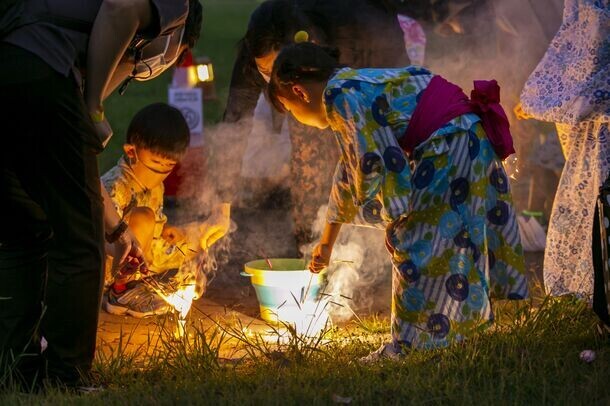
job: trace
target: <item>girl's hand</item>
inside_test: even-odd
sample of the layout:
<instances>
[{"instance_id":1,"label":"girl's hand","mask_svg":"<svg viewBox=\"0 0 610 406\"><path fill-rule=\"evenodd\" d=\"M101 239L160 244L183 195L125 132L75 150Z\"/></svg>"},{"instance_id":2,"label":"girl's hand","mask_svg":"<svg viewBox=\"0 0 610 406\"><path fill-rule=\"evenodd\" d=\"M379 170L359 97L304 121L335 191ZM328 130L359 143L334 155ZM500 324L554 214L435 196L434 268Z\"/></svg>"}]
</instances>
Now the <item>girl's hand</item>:
<instances>
[{"instance_id":1,"label":"girl's hand","mask_svg":"<svg viewBox=\"0 0 610 406\"><path fill-rule=\"evenodd\" d=\"M312 250L312 259L309 265L310 272L314 273L318 273L325 269L329 265L330 259L332 252L332 247L326 244L319 244Z\"/></svg>"}]
</instances>

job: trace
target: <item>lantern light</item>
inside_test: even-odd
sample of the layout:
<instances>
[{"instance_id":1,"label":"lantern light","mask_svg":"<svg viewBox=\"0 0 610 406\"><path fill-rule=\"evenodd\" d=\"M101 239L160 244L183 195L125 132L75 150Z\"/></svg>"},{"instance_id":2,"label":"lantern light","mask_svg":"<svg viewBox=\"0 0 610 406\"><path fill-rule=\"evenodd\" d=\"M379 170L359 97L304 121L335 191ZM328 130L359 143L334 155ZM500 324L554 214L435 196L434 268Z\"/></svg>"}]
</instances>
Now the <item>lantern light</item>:
<instances>
[{"instance_id":1,"label":"lantern light","mask_svg":"<svg viewBox=\"0 0 610 406\"><path fill-rule=\"evenodd\" d=\"M199 81L202 82L210 82L214 80L214 76L212 62L207 62L209 63L199 64L197 66L197 76Z\"/></svg>"}]
</instances>

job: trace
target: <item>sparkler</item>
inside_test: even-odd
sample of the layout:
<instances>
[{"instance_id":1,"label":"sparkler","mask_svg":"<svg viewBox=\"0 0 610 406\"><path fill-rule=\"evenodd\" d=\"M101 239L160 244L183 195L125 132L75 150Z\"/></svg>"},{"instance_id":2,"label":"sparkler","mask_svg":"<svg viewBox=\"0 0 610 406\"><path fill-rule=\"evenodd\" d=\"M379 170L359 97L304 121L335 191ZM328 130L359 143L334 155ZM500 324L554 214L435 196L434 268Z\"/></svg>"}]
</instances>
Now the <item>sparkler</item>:
<instances>
[{"instance_id":1,"label":"sparkler","mask_svg":"<svg viewBox=\"0 0 610 406\"><path fill-rule=\"evenodd\" d=\"M264 251L262 249L260 252L262 257L264 258L269 268L269 269L273 269L273 265L271 261Z\"/></svg>"},{"instance_id":2,"label":"sparkler","mask_svg":"<svg viewBox=\"0 0 610 406\"><path fill-rule=\"evenodd\" d=\"M152 278L146 278L141 280L163 299L163 300L174 308L178 313L178 328L176 334L178 338L183 337L185 333L186 322L186 318L191 308L192 303L196 296L196 288L195 284L190 284L183 288L178 290L174 293L170 294L165 289L164 285Z\"/></svg>"}]
</instances>

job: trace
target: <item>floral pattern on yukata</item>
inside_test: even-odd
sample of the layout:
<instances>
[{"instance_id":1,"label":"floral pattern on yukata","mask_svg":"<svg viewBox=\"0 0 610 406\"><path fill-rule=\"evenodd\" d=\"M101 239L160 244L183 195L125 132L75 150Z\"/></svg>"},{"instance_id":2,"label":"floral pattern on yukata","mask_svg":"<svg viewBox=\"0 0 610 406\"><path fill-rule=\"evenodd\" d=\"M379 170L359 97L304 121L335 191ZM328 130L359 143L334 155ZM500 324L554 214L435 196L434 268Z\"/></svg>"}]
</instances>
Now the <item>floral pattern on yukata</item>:
<instances>
[{"instance_id":1,"label":"floral pattern on yukata","mask_svg":"<svg viewBox=\"0 0 610 406\"><path fill-rule=\"evenodd\" d=\"M591 254L593 215L599 188L609 174L610 168L610 143L608 125L610 121L610 0L565 0L563 22L545 55L526 83L521 96L524 110L538 119L556 123L560 142L566 160L557 191L549 223L544 263L544 279L547 292L554 295L573 293L582 297L591 297L593 290L593 268Z\"/></svg>"},{"instance_id":2,"label":"floral pattern on yukata","mask_svg":"<svg viewBox=\"0 0 610 406\"><path fill-rule=\"evenodd\" d=\"M295 227L295 235L299 246L311 242L313 237L311 227L315 223L319 208L327 203L332 183L332 174L339 155L337 146L331 130L322 130L299 123L290 115L288 119L290 138L292 147L291 154L291 165L290 169L291 179L290 191L291 199L291 212Z\"/></svg>"},{"instance_id":3,"label":"floral pattern on yukata","mask_svg":"<svg viewBox=\"0 0 610 406\"><path fill-rule=\"evenodd\" d=\"M558 123L565 123L575 125L582 121L607 121L610 114L610 0L565 0L563 22L538 66L530 76L521 95L521 102L526 112L542 120Z\"/></svg>"},{"instance_id":4,"label":"floral pattern on yukata","mask_svg":"<svg viewBox=\"0 0 610 406\"><path fill-rule=\"evenodd\" d=\"M394 344L417 348L435 348L468 337L493 321L491 297L523 299L528 293L518 227L510 195L509 181L476 116L471 114L458 117L434 133L407 158L398 143L415 108L418 98L433 76L422 68L409 67L401 69L378 70L370 69L356 70L342 69L330 80L325 92L325 102L331 127L335 130L341 153L329 202L328 221L366 225L386 229L388 249L392 252L393 271L392 332Z\"/></svg>"}]
</instances>

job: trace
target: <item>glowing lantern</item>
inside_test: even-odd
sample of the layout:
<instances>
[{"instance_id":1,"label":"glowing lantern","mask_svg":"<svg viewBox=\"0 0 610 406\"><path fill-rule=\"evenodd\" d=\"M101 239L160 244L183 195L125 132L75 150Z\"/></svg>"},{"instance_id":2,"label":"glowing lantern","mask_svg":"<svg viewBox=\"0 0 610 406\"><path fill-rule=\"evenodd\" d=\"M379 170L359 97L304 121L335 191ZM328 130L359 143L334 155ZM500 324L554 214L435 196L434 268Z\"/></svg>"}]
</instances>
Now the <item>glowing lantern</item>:
<instances>
[{"instance_id":1,"label":"glowing lantern","mask_svg":"<svg viewBox=\"0 0 610 406\"><path fill-rule=\"evenodd\" d=\"M205 64L200 64L196 66L197 76L199 81L202 82L210 82L214 80L214 78L213 67L211 63L207 63Z\"/></svg>"}]
</instances>

